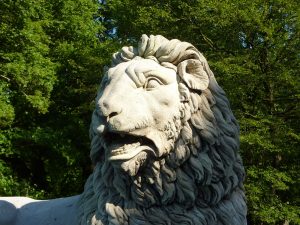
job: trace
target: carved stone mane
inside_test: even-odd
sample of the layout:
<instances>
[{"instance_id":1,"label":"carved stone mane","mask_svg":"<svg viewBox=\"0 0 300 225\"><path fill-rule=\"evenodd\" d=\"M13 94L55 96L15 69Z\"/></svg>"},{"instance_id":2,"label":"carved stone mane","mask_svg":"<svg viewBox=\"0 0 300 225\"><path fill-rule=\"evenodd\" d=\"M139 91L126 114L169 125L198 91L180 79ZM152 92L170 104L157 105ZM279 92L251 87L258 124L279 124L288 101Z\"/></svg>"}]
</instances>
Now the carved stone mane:
<instances>
[{"instance_id":1,"label":"carved stone mane","mask_svg":"<svg viewBox=\"0 0 300 225\"><path fill-rule=\"evenodd\" d=\"M102 81L96 101L96 108L93 114L90 131L91 143L90 155L95 167L93 174L87 180L84 191L79 202L79 224L106 225L146 225L150 224L173 225L191 224L204 225L246 225L246 205L243 190L244 170L239 153L239 127L233 115L224 91L219 86L203 55L192 44L175 39L169 40L161 36L149 36L143 35L137 48L131 47L124 47L113 56L112 64ZM147 103L142 99L150 99Z\"/></svg>"}]
</instances>

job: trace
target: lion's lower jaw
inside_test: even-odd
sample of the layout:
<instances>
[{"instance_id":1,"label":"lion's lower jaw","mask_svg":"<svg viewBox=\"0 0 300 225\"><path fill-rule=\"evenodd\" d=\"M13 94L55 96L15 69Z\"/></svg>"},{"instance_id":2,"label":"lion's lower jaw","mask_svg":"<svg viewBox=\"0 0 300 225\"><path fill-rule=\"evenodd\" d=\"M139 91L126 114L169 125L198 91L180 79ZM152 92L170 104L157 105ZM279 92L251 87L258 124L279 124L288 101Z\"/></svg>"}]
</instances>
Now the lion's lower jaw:
<instances>
[{"instance_id":1,"label":"lion's lower jaw","mask_svg":"<svg viewBox=\"0 0 300 225\"><path fill-rule=\"evenodd\" d=\"M140 151L133 157L127 160L118 160L112 161L111 159L111 163L115 170L118 171L119 174L126 174L130 176L131 177L136 175L140 169L143 166L147 159L147 157L149 153L146 151Z\"/></svg>"}]
</instances>

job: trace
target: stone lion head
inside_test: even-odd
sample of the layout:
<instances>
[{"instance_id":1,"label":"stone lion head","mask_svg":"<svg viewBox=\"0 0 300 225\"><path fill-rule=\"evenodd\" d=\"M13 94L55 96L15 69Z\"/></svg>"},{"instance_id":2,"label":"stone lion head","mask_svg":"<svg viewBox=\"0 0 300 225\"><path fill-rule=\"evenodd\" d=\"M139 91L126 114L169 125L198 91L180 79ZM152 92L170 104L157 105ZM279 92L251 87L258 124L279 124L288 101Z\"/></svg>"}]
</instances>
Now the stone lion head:
<instances>
[{"instance_id":1,"label":"stone lion head","mask_svg":"<svg viewBox=\"0 0 300 225\"><path fill-rule=\"evenodd\" d=\"M192 44L175 39L169 40L161 36L143 35L137 47L125 47L113 55L112 65L105 73L98 92L90 129L91 145L90 155L95 167L93 174L89 177L80 201L79 224L128 224L132 225L147 224L177 224L242 225L246 224L246 209L242 184L244 177L244 171L238 151L239 147L239 127L230 109L229 103L224 92L219 86L204 57Z\"/></svg>"}]
</instances>

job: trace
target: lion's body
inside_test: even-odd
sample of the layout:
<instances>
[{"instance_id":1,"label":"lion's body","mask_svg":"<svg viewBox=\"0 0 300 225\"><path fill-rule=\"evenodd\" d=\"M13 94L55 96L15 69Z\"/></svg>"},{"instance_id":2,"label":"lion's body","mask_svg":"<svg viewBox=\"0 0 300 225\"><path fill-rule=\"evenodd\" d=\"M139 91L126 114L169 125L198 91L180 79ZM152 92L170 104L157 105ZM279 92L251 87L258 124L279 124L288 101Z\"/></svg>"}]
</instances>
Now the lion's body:
<instances>
[{"instance_id":1,"label":"lion's body","mask_svg":"<svg viewBox=\"0 0 300 225\"><path fill-rule=\"evenodd\" d=\"M104 77L96 101L96 108L93 113L90 132L91 140L91 149L90 156L96 168L86 182L85 189L81 196L45 201L24 200L21 207L17 204L18 199L9 198L0 200L0 225L61 225L184 225L246 225L246 214L247 210L243 190L244 171L239 152L239 127L230 109L229 103L224 92L218 85L203 55L191 44L177 40L168 40L161 36L149 36L143 35L138 48L126 47L114 55L112 65Z\"/></svg>"},{"instance_id":2,"label":"lion's body","mask_svg":"<svg viewBox=\"0 0 300 225\"><path fill-rule=\"evenodd\" d=\"M0 197L0 225L76 225L77 203L80 196L73 196L71 197L48 200L35 200L30 198L24 197Z\"/></svg>"},{"instance_id":3,"label":"lion's body","mask_svg":"<svg viewBox=\"0 0 300 225\"><path fill-rule=\"evenodd\" d=\"M239 146L239 127L230 109L229 103L224 92L218 85L204 57L191 44L174 40L169 41L161 36L148 36L143 35L138 48L125 47L118 53L114 57L112 66L105 75L96 100L97 102L91 125L91 157L95 165L95 170L86 183L85 190L80 201L79 218L81 224L106 225L190 224L205 225L246 225L246 207L243 189L244 169L238 152Z\"/></svg>"}]
</instances>

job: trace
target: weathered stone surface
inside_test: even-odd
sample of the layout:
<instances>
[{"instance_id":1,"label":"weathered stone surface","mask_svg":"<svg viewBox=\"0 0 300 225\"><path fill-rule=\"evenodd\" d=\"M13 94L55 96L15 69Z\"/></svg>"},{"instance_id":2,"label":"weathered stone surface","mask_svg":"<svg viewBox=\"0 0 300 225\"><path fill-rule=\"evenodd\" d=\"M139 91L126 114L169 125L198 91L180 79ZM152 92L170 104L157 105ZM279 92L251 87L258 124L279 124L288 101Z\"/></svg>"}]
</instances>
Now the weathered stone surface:
<instances>
[{"instance_id":1,"label":"weathered stone surface","mask_svg":"<svg viewBox=\"0 0 300 225\"><path fill-rule=\"evenodd\" d=\"M30 198L22 197L0 197L0 225L66 225L77 224L76 218L77 210L77 203L80 196L74 196L72 197L49 200L35 200Z\"/></svg>"},{"instance_id":2,"label":"weathered stone surface","mask_svg":"<svg viewBox=\"0 0 300 225\"><path fill-rule=\"evenodd\" d=\"M243 189L244 169L238 152L239 146L239 127L230 109L229 103L224 92L218 85L203 55L192 44L175 40L168 40L161 36L149 36L143 35L138 47L125 47L113 56L112 65L106 72L97 96L95 109L92 118L90 133L91 141L91 157L96 169L86 182L85 189L81 196L47 201L36 201L25 199L19 206L16 199L2 199L2 222L4 224L44 224L55 225L59 224L128 225L172 224L223 225L246 225L246 207Z\"/></svg>"}]
</instances>

